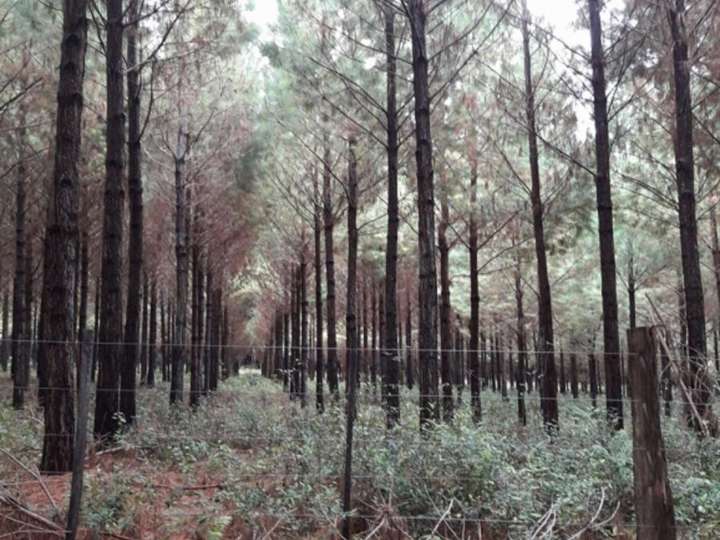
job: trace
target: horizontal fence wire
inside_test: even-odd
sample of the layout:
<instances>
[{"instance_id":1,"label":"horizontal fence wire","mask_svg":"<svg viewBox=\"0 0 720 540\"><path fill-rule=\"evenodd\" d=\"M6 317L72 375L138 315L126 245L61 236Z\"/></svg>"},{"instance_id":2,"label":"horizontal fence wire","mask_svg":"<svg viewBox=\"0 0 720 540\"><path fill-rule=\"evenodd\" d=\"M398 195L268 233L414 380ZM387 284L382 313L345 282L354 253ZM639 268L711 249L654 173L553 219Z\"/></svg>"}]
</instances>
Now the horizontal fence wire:
<instances>
[{"instance_id":1,"label":"horizontal fence wire","mask_svg":"<svg viewBox=\"0 0 720 540\"><path fill-rule=\"evenodd\" d=\"M525 402L544 402L553 401L573 403L594 403L601 404L609 400L615 403L620 402L630 404L644 402L629 397L615 398L607 398L606 393L598 391L597 398L588 397L589 391L582 391L578 397L573 397L568 389L564 394L558 389L558 396L539 396L539 389L526 390L522 397ZM258 401L267 401L280 397L287 397L289 403L300 402L302 396L300 392L289 392L281 391L265 394L246 391L224 390L191 392L187 387L183 391L184 396L196 395L208 399L219 397L233 397L252 398ZM502 388L495 390L484 388L480 395L482 402L514 402L518 400L517 388L506 379L507 396L501 396ZM405 384L397 383L401 389L398 394L402 401L415 403L416 399L440 399L452 397L456 402L458 398L457 385L453 384L452 396L443 393L421 394L407 390ZM170 387L156 386L139 386L134 389L109 388L92 388L90 393L152 393L169 392ZM74 384L64 387L30 386L18 386L0 383L0 390L47 391L75 391ZM360 402L382 404L382 396L373 397L366 390L355 397ZM327 405L331 405L333 401L346 401L347 397L344 388L336 395L328 390L324 391L323 396L330 398ZM472 397L469 384L465 384L462 394L462 404L470 404ZM314 403L316 395L315 388L307 388L305 398L308 403ZM673 398L667 401L674 405L692 405L696 403ZM361 392L363 387L372 386L372 382L363 382L360 388ZM383 382L377 381L377 392L379 393ZM680 391L675 384L675 391ZM293 395L295 400L289 398Z\"/></svg>"},{"instance_id":2,"label":"horizontal fence wire","mask_svg":"<svg viewBox=\"0 0 720 540\"><path fill-rule=\"evenodd\" d=\"M620 351L616 353L601 352L590 349L564 349L557 347L552 351L535 349L493 348L483 348L475 349L454 347L450 348L437 347L432 349L402 346L392 349L378 346L374 348L362 346L352 348L341 345L335 347L297 346L235 344L187 343L158 342L151 344L147 342L135 341L98 341L89 339L85 341L69 340L0 338L0 342L10 343L63 345L79 347L102 346L133 346L140 347L151 346L158 349L165 347L181 347L189 349L223 349L240 350L248 352L263 351L311 352L320 351L351 351L368 353L373 352L379 355L401 352L424 352L477 353L496 354L500 353L509 354L546 355L592 355L600 357L631 356L635 354L628 351ZM683 358L711 359L711 354L704 357L683 355Z\"/></svg>"}]
</instances>

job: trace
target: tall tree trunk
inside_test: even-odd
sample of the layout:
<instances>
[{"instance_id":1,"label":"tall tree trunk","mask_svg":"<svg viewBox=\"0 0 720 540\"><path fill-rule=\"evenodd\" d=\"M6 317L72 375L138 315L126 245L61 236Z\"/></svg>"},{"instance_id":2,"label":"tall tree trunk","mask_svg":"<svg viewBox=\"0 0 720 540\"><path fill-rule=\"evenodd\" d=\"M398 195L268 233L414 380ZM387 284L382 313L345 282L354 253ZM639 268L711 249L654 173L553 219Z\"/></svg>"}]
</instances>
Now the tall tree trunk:
<instances>
[{"instance_id":1,"label":"tall tree trunk","mask_svg":"<svg viewBox=\"0 0 720 540\"><path fill-rule=\"evenodd\" d=\"M371 335L371 360L370 373L373 395L375 395L377 391L377 375L378 359L377 348L378 342L377 338L378 330L378 321L377 294L376 287L373 286L371 290L371 324L372 328Z\"/></svg>"},{"instance_id":2,"label":"tall tree trunk","mask_svg":"<svg viewBox=\"0 0 720 540\"><path fill-rule=\"evenodd\" d=\"M141 5L140 0L130 0L128 16L131 21L127 28L127 69L128 153L128 193L129 215L128 264L124 359L120 377L120 411L129 425L134 422L136 414L136 377L141 329L141 299L143 264L143 199L141 129L141 89L138 64L138 30Z\"/></svg>"},{"instance_id":3,"label":"tall tree trunk","mask_svg":"<svg viewBox=\"0 0 720 540\"><path fill-rule=\"evenodd\" d=\"M18 162L16 178L15 215L15 270L13 290L12 353L13 398L12 402L14 409L22 409L25 404L25 398L30 380L29 360L29 336L26 332L29 310L26 304L26 256L29 249L26 239L26 178L27 172L25 150L26 138L24 126L25 121L22 117L25 105L21 105L21 126L18 132L17 140L18 152ZM41 395L47 386L44 363L40 368L38 376Z\"/></svg>"},{"instance_id":4,"label":"tall tree trunk","mask_svg":"<svg viewBox=\"0 0 720 540\"><path fill-rule=\"evenodd\" d=\"M202 308L204 303L203 290L204 277L202 271L202 265L199 241L199 212L196 211L193 219L192 264L191 308L192 312L191 331L191 339L192 345L190 358L190 405L195 406L199 405L202 387L201 352L203 317Z\"/></svg>"},{"instance_id":5,"label":"tall tree trunk","mask_svg":"<svg viewBox=\"0 0 720 540\"><path fill-rule=\"evenodd\" d=\"M618 311L612 201L610 173L610 149L605 74L605 57L602 41L602 26L600 14L600 0L588 0L591 38L591 53L593 76L592 80L594 99L594 109L596 152L596 171L595 175L601 271L604 352L606 380L606 404L608 421L617 429L623 429L623 409L619 351Z\"/></svg>"},{"instance_id":6,"label":"tall tree trunk","mask_svg":"<svg viewBox=\"0 0 720 540\"><path fill-rule=\"evenodd\" d=\"M214 329L213 324L213 275L210 266L210 261L208 257L207 262L206 279L205 316L205 336L203 354L203 395L207 395L210 389L211 371L211 362L212 348L211 350Z\"/></svg>"},{"instance_id":7,"label":"tall tree trunk","mask_svg":"<svg viewBox=\"0 0 720 540\"><path fill-rule=\"evenodd\" d=\"M96 377L99 349L99 335L100 317L101 309L100 304L101 292L100 277L98 276L95 281L94 313L93 334L93 347L91 373L91 381L95 381Z\"/></svg>"},{"instance_id":8,"label":"tall tree trunk","mask_svg":"<svg viewBox=\"0 0 720 540\"><path fill-rule=\"evenodd\" d=\"M151 388L155 386L155 374L157 354L157 280L153 276L151 285L150 300L149 329L148 356L147 386Z\"/></svg>"},{"instance_id":9,"label":"tall tree trunk","mask_svg":"<svg viewBox=\"0 0 720 540\"><path fill-rule=\"evenodd\" d=\"M175 154L175 244L176 266L175 285L176 289L175 300L174 335L172 349L170 404L181 403L183 399L184 370L186 362L187 351L185 346L186 336L188 301L188 277L189 269L187 209L186 200L186 160L189 149L189 136L187 128L187 119L185 111L179 110L180 123Z\"/></svg>"},{"instance_id":10,"label":"tall tree trunk","mask_svg":"<svg viewBox=\"0 0 720 540\"><path fill-rule=\"evenodd\" d=\"M435 244L434 193L431 126L430 119L430 99L428 75L428 57L425 32L426 16L426 0L408 0L406 7L411 29L413 81L415 108L415 126L418 205L418 257L419 285L418 362L420 370L420 427L425 428L440 417L437 402L438 376L437 369L437 296Z\"/></svg>"},{"instance_id":11,"label":"tall tree trunk","mask_svg":"<svg viewBox=\"0 0 720 540\"><path fill-rule=\"evenodd\" d=\"M149 321L149 290L150 286L147 275L144 271L143 276L142 310L142 312L140 347L140 354L141 376L140 382L143 386L146 384L148 369L148 355L149 349L148 345Z\"/></svg>"},{"instance_id":12,"label":"tall tree trunk","mask_svg":"<svg viewBox=\"0 0 720 540\"><path fill-rule=\"evenodd\" d=\"M61 473L71 470L73 441L75 428L71 367L73 356L72 341L75 333L72 294L78 233L79 179L77 168L81 146L84 72L87 37L86 0L67 0L63 6L63 36L61 48L56 119L55 156L52 194L46 234L48 240L44 256L49 271L43 276L43 289L47 291L47 330L44 335L48 357L52 358L47 371L48 388L44 410L45 426L40 470L49 473Z\"/></svg>"},{"instance_id":13,"label":"tall tree trunk","mask_svg":"<svg viewBox=\"0 0 720 540\"><path fill-rule=\"evenodd\" d=\"M712 413L710 406L711 388L707 381L705 319L703 288L698 249L694 169L692 101L690 82L690 65L688 55L688 38L684 20L686 11L684 0L668 2L667 12L673 43L673 56L675 99L675 154L681 251L687 327L688 363L692 388L692 399L700 417L705 418ZM704 428L694 419L693 426L699 433Z\"/></svg>"},{"instance_id":14,"label":"tall tree trunk","mask_svg":"<svg viewBox=\"0 0 720 540\"><path fill-rule=\"evenodd\" d=\"M314 264L315 286L315 326L316 338L315 349L316 371L315 375L316 385L316 408L319 413L324 412L324 386L323 386L325 374L323 342L324 336L323 320L322 277L322 249L321 245L322 237L322 212L317 174L314 177L314 205L313 222L314 244Z\"/></svg>"},{"instance_id":15,"label":"tall tree trunk","mask_svg":"<svg viewBox=\"0 0 720 540\"><path fill-rule=\"evenodd\" d=\"M482 417L481 394L481 383L479 359L479 313L478 252L478 225L476 220L478 165L474 151L471 155L469 235L470 283L470 325L469 360L468 364L469 370L471 397L471 403L474 421L479 422Z\"/></svg>"},{"instance_id":16,"label":"tall tree trunk","mask_svg":"<svg viewBox=\"0 0 720 540\"><path fill-rule=\"evenodd\" d=\"M385 269L385 312L386 330L383 344L386 368L384 381L386 401L386 423L388 428L394 428L400 420L399 388L400 364L397 330L397 270L399 213L398 190L398 126L396 78L395 8L385 3L384 10L385 29L386 79L387 156L388 172L388 218Z\"/></svg>"},{"instance_id":17,"label":"tall tree trunk","mask_svg":"<svg viewBox=\"0 0 720 540\"><path fill-rule=\"evenodd\" d=\"M290 314L291 324L291 343L289 367L290 368L289 383L289 392L291 400L296 400L298 391L298 375L297 370L300 353L300 341L299 334L300 330L299 299L299 278L298 280L299 269L293 265L292 269L291 302Z\"/></svg>"},{"instance_id":18,"label":"tall tree trunk","mask_svg":"<svg viewBox=\"0 0 720 540\"><path fill-rule=\"evenodd\" d=\"M517 378L518 414L519 420L522 425L527 425L527 419L525 403L527 354L526 349L526 340L524 311L521 262L519 254L516 259L516 265L514 274L517 324L516 328L518 353Z\"/></svg>"},{"instance_id":19,"label":"tall tree trunk","mask_svg":"<svg viewBox=\"0 0 720 540\"><path fill-rule=\"evenodd\" d=\"M300 325L300 348L298 376L300 398L302 407L306 407L306 381L308 354L308 307L306 285L306 273L305 242L303 237L303 247L300 260L299 271L299 281Z\"/></svg>"},{"instance_id":20,"label":"tall tree trunk","mask_svg":"<svg viewBox=\"0 0 720 540\"><path fill-rule=\"evenodd\" d=\"M527 123L531 177L531 197L537 269L538 289L538 321L539 325L538 346L539 358L542 362L541 405L544 423L548 429L553 430L559 428L559 421L557 397L557 379L555 365L551 292L547 266L547 258L544 233L544 213L542 201L535 115L535 98L532 74L529 31L528 26L530 17L525 0L523 0L524 13L522 23Z\"/></svg>"},{"instance_id":21,"label":"tall tree trunk","mask_svg":"<svg viewBox=\"0 0 720 540\"><path fill-rule=\"evenodd\" d=\"M213 392L217 391L219 381L220 369L219 363L220 359L219 349L221 341L221 308L222 296L221 289L216 285L212 295L212 303L210 324L211 332L209 367L209 391Z\"/></svg>"},{"instance_id":22,"label":"tall tree trunk","mask_svg":"<svg viewBox=\"0 0 720 540\"><path fill-rule=\"evenodd\" d=\"M597 361L594 353L591 353L588 357L588 368L590 388L591 400L592 407L597 408L598 383L597 372Z\"/></svg>"},{"instance_id":23,"label":"tall tree trunk","mask_svg":"<svg viewBox=\"0 0 720 540\"><path fill-rule=\"evenodd\" d=\"M357 225L357 166L355 152L355 139L351 136L349 143L349 166L347 191L348 205L347 215L348 225L348 253L346 311L347 354L346 383L349 389L348 394L346 414L346 434L345 473L343 495L343 511L349 514L352 509L351 489L352 469L352 451L354 420L356 416L355 402L358 366L357 358L358 354L358 337L356 299L357 265L358 234ZM350 538L350 518L346 518L343 524L343 538Z\"/></svg>"},{"instance_id":24,"label":"tall tree trunk","mask_svg":"<svg viewBox=\"0 0 720 540\"><path fill-rule=\"evenodd\" d=\"M101 314L98 376L94 428L95 437L102 440L114 437L119 427L118 417L119 405L120 366L123 356L123 330L122 257L124 210L124 154L125 140L123 67L123 18L124 12L122 0L107 0L107 29L106 46L107 80L106 175L105 182L101 284Z\"/></svg>"},{"instance_id":25,"label":"tall tree trunk","mask_svg":"<svg viewBox=\"0 0 720 540\"><path fill-rule=\"evenodd\" d=\"M2 343L0 346L0 365L3 371L7 372L8 368L8 360L10 353L11 340L10 336L9 315L10 309L9 294L7 290L3 291L2 316Z\"/></svg>"},{"instance_id":26,"label":"tall tree trunk","mask_svg":"<svg viewBox=\"0 0 720 540\"><path fill-rule=\"evenodd\" d=\"M570 368L571 372L570 384L572 397L575 399L577 399L579 395L578 382L577 359L576 354L572 353L570 358L571 364Z\"/></svg>"},{"instance_id":27,"label":"tall tree trunk","mask_svg":"<svg viewBox=\"0 0 720 540\"><path fill-rule=\"evenodd\" d=\"M330 160L330 150L329 135L326 130L323 136L324 153L323 158L324 165L323 172L323 216L325 247L326 280L327 290L326 304L327 318L327 360L328 382L329 390L337 400L338 392L337 333L336 328L335 281L334 242L333 237L334 223Z\"/></svg>"},{"instance_id":28,"label":"tall tree trunk","mask_svg":"<svg viewBox=\"0 0 720 540\"><path fill-rule=\"evenodd\" d=\"M449 225L449 212L447 196L444 192L441 196L441 219L438 229L438 246L440 258L440 330L442 405L442 417L445 422L451 422L453 418L452 372L451 362L453 345L452 340L450 293L449 263L450 247L447 238L447 229Z\"/></svg>"},{"instance_id":29,"label":"tall tree trunk","mask_svg":"<svg viewBox=\"0 0 720 540\"><path fill-rule=\"evenodd\" d=\"M76 364L76 386L79 392L82 372L79 368L84 365L87 360L83 360L86 356L87 315L88 307L89 277L89 262L88 233L84 230L80 253L80 287L79 310L77 337L78 346Z\"/></svg>"},{"instance_id":30,"label":"tall tree trunk","mask_svg":"<svg viewBox=\"0 0 720 540\"><path fill-rule=\"evenodd\" d=\"M413 362L412 339L412 311L409 288L408 288L406 304L407 305L406 314L406 321L405 330L406 336L405 343L407 351L406 358L406 385L408 389L412 390L414 386L414 371Z\"/></svg>"}]
</instances>

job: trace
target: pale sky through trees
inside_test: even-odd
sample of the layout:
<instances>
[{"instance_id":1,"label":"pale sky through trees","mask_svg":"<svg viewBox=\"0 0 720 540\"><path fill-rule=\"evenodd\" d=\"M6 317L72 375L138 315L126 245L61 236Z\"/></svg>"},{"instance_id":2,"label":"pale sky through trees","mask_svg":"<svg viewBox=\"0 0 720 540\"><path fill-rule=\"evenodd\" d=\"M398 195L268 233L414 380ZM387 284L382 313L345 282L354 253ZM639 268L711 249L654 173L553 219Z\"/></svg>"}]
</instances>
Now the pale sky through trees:
<instances>
[{"instance_id":1,"label":"pale sky through trees","mask_svg":"<svg viewBox=\"0 0 720 540\"><path fill-rule=\"evenodd\" d=\"M572 25L576 17L577 11L576 0L528 0L528 6L530 10L550 23L558 33L569 41L576 41L573 36L574 32ZM252 9L248 14L248 19L259 26L263 33L267 33L270 25L277 21L278 9L277 0L256 0Z\"/></svg>"}]
</instances>

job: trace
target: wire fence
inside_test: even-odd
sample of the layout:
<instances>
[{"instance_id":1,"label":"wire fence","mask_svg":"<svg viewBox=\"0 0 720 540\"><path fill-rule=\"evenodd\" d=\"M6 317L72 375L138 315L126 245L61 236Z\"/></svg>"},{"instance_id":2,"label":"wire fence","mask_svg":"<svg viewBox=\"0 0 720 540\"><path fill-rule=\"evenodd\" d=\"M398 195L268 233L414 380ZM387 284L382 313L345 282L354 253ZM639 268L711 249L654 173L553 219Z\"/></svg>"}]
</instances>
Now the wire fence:
<instances>
[{"instance_id":1,"label":"wire fence","mask_svg":"<svg viewBox=\"0 0 720 540\"><path fill-rule=\"evenodd\" d=\"M537 520L505 519L489 515L485 517L466 512L459 501L452 500L449 508L438 508L436 514L409 514L400 510L367 512L367 508L349 513L336 512L318 513L298 511L278 512L270 510L257 511L257 516L278 520L262 537L271 538L273 531L293 520L312 522L339 532L339 524L348 517L365 522L364 538L372 539L382 527L395 526L402 531L404 524L422 524L435 532L446 528L447 539L464 535L453 527L484 526L531 530L534 538L561 528L570 537L580 537L583 531L604 530L619 526L625 530L655 526L631 521L614 522L599 520L600 509L591 521L584 523L558 523L559 508L554 505ZM608 397L598 390L597 395L563 393L558 384L556 396L544 396L518 385L525 378L507 370L507 363L491 374L489 369L482 378L480 392L474 396L483 404L497 407L512 406L519 393L526 403L562 402L601 407ZM132 482L139 489L186 491L226 490L264 481L283 483L299 479L320 483L338 484L343 482L343 473L323 469L322 456L318 454L317 469L281 472L260 470L233 474L229 480L196 484L144 481ZM315 413L311 402L316 398L316 388L309 384L303 393L282 391L282 378L292 379L295 374L306 378L313 370L279 370L269 373L276 383L272 390L256 389L249 390L221 388L201 393L209 405L240 399L252 407L279 404L300 412L304 406L307 415ZM151 433L146 446L130 446L124 448L151 452L164 451L170 444L200 442L236 447L262 448L286 444L308 445L308 434L242 434L230 427L199 435ZM421 393L416 385L414 390L402 389L399 396L405 406L418 405L423 400L435 400L439 403L451 397L457 407L471 409L472 401L467 366L464 362L461 379L446 383L444 391L440 380L437 393ZM318 352L315 347L291 348L270 346L157 344L157 348L183 346L189 350L222 348L251 355L256 366L259 353L288 355ZM34 486L69 485L71 479L61 471L44 471L49 477L39 476L24 480L20 478L34 473L20 470L15 479L0 480L0 504L4 493L23 490ZM358 404L377 407L380 415L384 403L382 373L380 368L375 384L364 373L361 378L361 390L356 397ZM135 388L92 388L92 394L109 393L120 396L131 391L150 403L154 394L161 398L170 389L163 380L156 388L142 385ZM456 483L485 479L485 474L413 474L408 480L433 483ZM51 386L39 384L20 385L0 379L0 396L11 389L29 392L75 392L74 380L69 386ZM395 480L363 467L361 459L350 479L376 486L392 484ZM340 385L337 392L323 391L327 408L344 409L349 398ZM509 349L478 349L477 353L507 358L516 354L543 356L547 351L516 351ZM690 532L720 529L720 520L678 524L677 530ZM183 519L228 516L247 518L237 512L225 510L214 514L204 509L196 514L181 511L176 516ZM393 437L389 431L387 437L358 434L354 441L359 448L385 443ZM676 459L693 458L694 448L682 444L665 446L665 451ZM312 435L312 445L334 445L343 434L339 432L324 436ZM418 431L414 438L402 437L403 444L434 445L437 441ZM612 355L585 350L562 352L566 357L574 355L592 356L597 362ZM357 348L358 352L379 358L378 366L391 358L376 348ZM434 349L437 354L463 355L473 352L466 348ZM76 347L94 345L98 343L45 341L49 343ZM398 348L396 357L422 352L414 347ZM629 395L624 395L619 401L628 405L645 403ZM691 406L695 403L682 398L671 400L674 406ZM41 436L68 438L72 434L48 432ZM46 530L49 534L62 535L67 531L60 527ZM136 422L138 432L143 431L143 416L139 415ZM649 452L655 449L635 446L631 452ZM658 394L662 397L662 383L660 375L657 381ZM116 342L103 344L127 347L128 343ZM637 356L626 352L621 357L630 360ZM496 377L495 389L491 390L490 376ZM90 456L90 461L102 455L101 451ZM194 393L185 385L183 395ZM0 523L10 516L0 513ZM597 379L597 389L603 388L602 381ZM169 519L174 514L170 511L163 515ZM336 347L338 351L347 351L346 347Z\"/></svg>"}]
</instances>

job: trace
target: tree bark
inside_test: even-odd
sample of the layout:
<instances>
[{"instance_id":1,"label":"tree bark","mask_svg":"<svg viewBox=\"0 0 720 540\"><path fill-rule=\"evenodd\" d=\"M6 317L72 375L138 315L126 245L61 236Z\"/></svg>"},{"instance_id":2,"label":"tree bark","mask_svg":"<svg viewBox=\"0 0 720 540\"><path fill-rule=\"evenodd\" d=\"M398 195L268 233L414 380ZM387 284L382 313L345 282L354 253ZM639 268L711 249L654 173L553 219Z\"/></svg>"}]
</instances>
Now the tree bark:
<instances>
[{"instance_id":1,"label":"tree bark","mask_svg":"<svg viewBox=\"0 0 720 540\"><path fill-rule=\"evenodd\" d=\"M406 8L411 30L415 125L418 209L418 274L419 278L418 305L419 314L418 333L418 362L420 370L420 425L423 430L440 417L437 399L438 382L437 357L437 295L435 241L433 149L432 144L430 114L430 99L428 73L428 56L426 42L426 0L408 0Z\"/></svg>"},{"instance_id":2,"label":"tree bark","mask_svg":"<svg viewBox=\"0 0 720 540\"><path fill-rule=\"evenodd\" d=\"M107 77L106 175L105 182L102 260L100 346L94 428L95 438L103 440L113 438L120 426L118 417L119 407L120 365L123 357L122 352L123 331L122 256L124 221L124 167L125 127L123 73L123 0L107 0L107 32L106 43Z\"/></svg>"},{"instance_id":3,"label":"tree bark","mask_svg":"<svg viewBox=\"0 0 720 540\"><path fill-rule=\"evenodd\" d=\"M187 120L185 111L179 110L180 124L178 131L175 155L175 253L176 257L174 330L170 379L171 384L170 393L170 404L181 403L183 399L183 393L184 375L187 353L185 345L186 336L188 301L188 277L189 269L187 212L186 197L186 160L189 149L189 134L187 128Z\"/></svg>"},{"instance_id":4,"label":"tree bark","mask_svg":"<svg viewBox=\"0 0 720 540\"><path fill-rule=\"evenodd\" d=\"M192 315L191 342L192 340L190 375L190 405L194 407L199 404L202 393L202 371L201 367L202 353L201 348L202 340L204 294L204 278L201 258L199 212L196 211L193 218L192 265L192 287L191 291L192 305Z\"/></svg>"},{"instance_id":5,"label":"tree bark","mask_svg":"<svg viewBox=\"0 0 720 540\"><path fill-rule=\"evenodd\" d=\"M409 390L412 390L414 386L414 373L412 343L412 310L409 290L408 290L406 303L407 307L406 314L406 324L405 326L406 338L405 342L407 350L406 359L406 385Z\"/></svg>"},{"instance_id":6,"label":"tree bark","mask_svg":"<svg viewBox=\"0 0 720 540\"><path fill-rule=\"evenodd\" d=\"M707 353L703 288L698 248L694 168L692 99L690 81L690 65L688 55L688 37L684 21L686 9L684 0L668 2L667 13L673 44L673 56L675 99L675 138L674 142L680 235L687 330L688 367L692 389L692 398L700 418L706 418L713 413L710 406L711 386L707 380L706 361ZM692 425L698 432L702 432L702 427L693 415Z\"/></svg>"},{"instance_id":7,"label":"tree bark","mask_svg":"<svg viewBox=\"0 0 720 540\"><path fill-rule=\"evenodd\" d=\"M346 439L343 490L343 511L348 515L352 509L352 459L354 422L356 415L355 403L357 382L357 373L358 337L356 299L357 265L358 234L357 225L357 165L355 153L355 140L352 136L349 141L349 164L347 194L348 202L347 218L348 222L348 258L346 296L347 365L346 382L348 389L348 395L346 413ZM350 516L343 521L343 538L350 538Z\"/></svg>"},{"instance_id":8,"label":"tree bark","mask_svg":"<svg viewBox=\"0 0 720 540\"><path fill-rule=\"evenodd\" d=\"M82 373L80 367L85 365L86 351L87 319L89 284L89 263L88 232L84 231L80 252L80 287L79 312L77 334L78 350L76 362L76 385L79 393Z\"/></svg>"},{"instance_id":9,"label":"tree bark","mask_svg":"<svg viewBox=\"0 0 720 540\"><path fill-rule=\"evenodd\" d=\"M13 395L12 404L14 409L22 409L25 404L25 398L30 380L29 357L29 336L26 332L29 310L26 304L26 256L29 249L26 240L26 178L27 172L25 160L25 152L26 136L24 126L24 105L21 105L21 126L18 132L17 140L18 152L18 162L16 178L15 215L15 270L13 290L12 343L12 358L11 371L13 378ZM43 363L39 368L38 378L40 387L40 395L44 394L47 382L45 371L46 367Z\"/></svg>"},{"instance_id":10,"label":"tree bark","mask_svg":"<svg viewBox=\"0 0 720 540\"><path fill-rule=\"evenodd\" d=\"M517 376L518 417L520 422L523 426L527 424L527 417L525 403L526 381L526 371L527 361L525 324L523 294L521 260L519 256L516 259L516 265L514 274L517 323L516 327L518 355Z\"/></svg>"},{"instance_id":11,"label":"tree bark","mask_svg":"<svg viewBox=\"0 0 720 540\"><path fill-rule=\"evenodd\" d=\"M299 268L299 287L300 321L300 350L298 370L299 395L301 402L301 407L305 408L307 399L306 392L306 383L308 352L308 307L306 285L306 273L305 242L303 237L303 244Z\"/></svg>"},{"instance_id":12,"label":"tree bark","mask_svg":"<svg viewBox=\"0 0 720 540\"><path fill-rule=\"evenodd\" d=\"M154 276L151 283L150 304L149 327L148 360L147 386L151 388L155 386L155 374L157 354L157 281Z\"/></svg>"},{"instance_id":13,"label":"tree bark","mask_svg":"<svg viewBox=\"0 0 720 540\"><path fill-rule=\"evenodd\" d=\"M605 55L602 43L602 26L600 14L600 0L588 0L591 38L592 81L594 100L594 107L596 162L596 171L595 175L601 272L604 353L606 386L606 405L608 422L616 429L623 429L623 408L619 353L618 309L617 295L613 218L610 172L610 150L605 73Z\"/></svg>"},{"instance_id":14,"label":"tree bark","mask_svg":"<svg viewBox=\"0 0 720 540\"><path fill-rule=\"evenodd\" d=\"M314 190L314 203L313 222L314 244L314 264L315 286L315 329L316 333L315 354L315 358L316 364L315 368L316 392L316 408L319 413L324 412L324 381L325 373L323 344L324 334L323 322L322 275L322 249L321 245L322 237L322 212L317 174L315 175L313 184Z\"/></svg>"},{"instance_id":15,"label":"tree bark","mask_svg":"<svg viewBox=\"0 0 720 540\"><path fill-rule=\"evenodd\" d=\"M148 369L148 355L149 349L148 345L149 335L149 290L150 286L146 272L143 277L142 316L140 346L140 358L141 372L140 385L146 385Z\"/></svg>"},{"instance_id":16,"label":"tree bark","mask_svg":"<svg viewBox=\"0 0 720 540\"><path fill-rule=\"evenodd\" d=\"M482 417L481 394L481 383L479 359L479 313L478 252L478 226L476 217L478 168L476 156L471 154L470 195L469 240L468 246L470 263L470 322L469 363L468 361L471 396L471 403L474 421L479 422Z\"/></svg>"},{"instance_id":17,"label":"tree bark","mask_svg":"<svg viewBox=\"0 0 720 540\"><path fill-rule=\"evenodd\" d=\"M334 242L333 237L334 223L330 162L330 149L329 136L326 130L323 136L324 154L323 160L324 164L323 175L323 214L327 295L326 300L327 322L327 360L328 382L329 389L334 398L338 398L337 336L336 323Z\"/></svg>"},{"instance_id":18,"label":"tree bark","mask_svg":"<svg viewBox=\"0 0 720 540\"><path fill-rule=\"evenodd\" d=\"M676 534L673 498L668 476L666 456L661 429L657 386L656 348L651 328L638 328L628 332L627 339L629 351L633 357L630 367L630 374L635 394L632 401L633 433L634 496L637 518L637 540L675 540Z\"/></svg>"},{"instance_id":19,"label":"tree bark","mask_svg":"<svg viewBox=\"0 0 720 540\"><path fill-rule=\"evenodd\" d=\"M541 405L544 423L549 430L556 430L559 426L557 395L557 380L554 356L554 342L551 293L547 264L547 258L544 233L544 213L542 201L535 115L535 98L531 64L530 41L528 26L530 17L525 0L523 0L524 13L522 23L527 123L531 177L531 197L537 269L538 289L538 346L539 358L542 362Z\"/></svg>"},{"instance_id":20,"label":"tree bark","mask_svg":"<svg viewBox=\"0 0 720 540\"><path fill-rule=\"evenodd\" d=\"M444 192L441 196L441 218L438 228L438 246L440 262L440 344L442 404L442 417L445 422L451 422L453 418L452 372L451 360L453 351L451 320L451 315L449 265L449 258L450 248L447 238L447 229L449 225L449 212L447 196Z\"/></svg>"},{"instance_id":21,"label":"tree bark","mask_svg":"<svg viewBox=\"0 0 720 540\"><path fill-rule=\"evenodd\" d=\"M44 410L44 435L40 471L51 474L65 473L72 468L72 451L75 427L71 367L74 352L71 343L75 336L72 289L74 282L75 261L78 242L79 173L77 169L80 153L82 129L83 91L87 37L86 0L66 0L63 6L63 35L61 47L56 120L55 154L52 197L50 203L46 235L48 239L44 256L49 271L44 276L43 290L48 290L46 310L47 314L46 350L52 361L48 365L47 375L48 385Z\"/></svg>"},{"instance_id":22,"label":"tree bark","mask_svg":"<svg viewBox=\"0 0 720 540\"><path fill-rule=\"evenodd\" d=\"M0 366L6 373L8 369L8 360L10 353L11 342L9 320L10 309L9 294L6 289L3 293L2 314L2 343L0 347Z\"/></svg>"},{"instance_id":23,"label":"tree bark","mask_svg":"<svg viewBox=\"0 0 720 540\"><path fill-rule=\"evenodd\" d=\"M127 296L124 343L124 357L120 377L120 411L129 424L134 423L136 412L136 377L141 329L141 299L143 264L143 191L142 168L141 127L141 89L137 55L140 9L140 0L131 0L127 16L131 21L127 28L127 92L128 132L127 146L128 152L128 195L129 219Z\"/></svg>"},{"instance_id":24,"label":"tree bark","mask_svg":"<svg viewBox=\"0 0 720 540\"><path fill-rule=\"evenodd\" d=\"M398 122L396 84L395 8L386 3L384 7L386 71L386 101L388 188L388 218L385 269L385 309L384 314L386 331L384 337L383 350L385 370L383 383L385 387L386 407L386 423L389 430L397 425L400 419L399 385L400 371L400 358L398 348L397 323L397 270L399 213L398 190Z\"/></svg>"}]
</instances>

